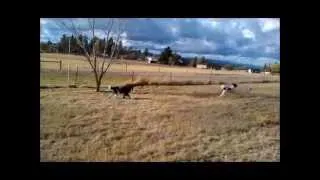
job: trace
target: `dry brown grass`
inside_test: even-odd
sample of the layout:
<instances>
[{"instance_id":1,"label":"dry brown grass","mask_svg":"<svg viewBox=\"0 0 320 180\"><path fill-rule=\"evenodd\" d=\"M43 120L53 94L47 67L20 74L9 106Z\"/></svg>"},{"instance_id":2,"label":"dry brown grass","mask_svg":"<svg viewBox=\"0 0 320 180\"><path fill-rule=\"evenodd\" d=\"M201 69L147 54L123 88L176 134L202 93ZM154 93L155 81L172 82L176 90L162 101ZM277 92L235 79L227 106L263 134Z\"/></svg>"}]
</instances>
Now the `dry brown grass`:
<instances>
[{"instance_id":1,"label":"dry brown grass","mask_svg":"<svg viewBox=\"0 0 320 180\"><path fill-rule=\"evenodd\" d=\"M235 71L220 70L218 71L206 69L200 69L188 67L184 67L174 66L173 67L166 65L151 64L147 64L143 61L125 60L114 60L114 64L110 67L110 71L119 71L124 72L126 69L125 63L127 63L127 71L130 72L165 72L184 73L188 73L211 74L209 73L218 74L247 74L247 72L234 70ZM90 71L91 69L89 64L83 56L70 55L62 54L56 54L44 53L40 55L42 60L62 60L62 67L65 71L69 63L71 69L75 69L77 64L80 70L84 71L85 70ZM46 63L41 63L41 68L48 69L59 69L59 64L54 63L50 63L44 62ZM102 60L102 58L98 58L98 62Z\"/></svg>"},{"instance_id":2,"label":"dry brown grass","mask_svg":"<svg viewBox=\"0 0 320 180\"><path fill-rule=\"evenodd\" d=\"M219 89L217 85L199 86L148 86L135 88L131 99L123 99L112 96L106 93L97 93L92 89L79 88L75 89L47 89L41 90L41 124L40 145L42 161L279 161L280 156L279 151L279 83L271 83L267 84L241 84L235 93L228 94L224 97L218 97ZM250 85L253 89L251 93L246 92Z\"/></svg>"},{"instance_id":3,"label":"dry brown grass","mask_svg":"<svg viewBox=\"0 0 320 180\"><path fill-rule=\"evenodd\" d=\"M198 82L203 84L209 81L215 82L234 82L238 83L247 81L248 82L257 81L255 82L260 82L264 80L271 81L280 81L279 76L268 75L266 76L262 74L249 74L245 72L233 71L213 71L206 69L199 69L187 67L170 66L162 65L144 64L143 62L126 60L125 61L119 60L115 60L119 64L112 64L111 69L105 75L102 80L102 86L112 84L124 83L126 81L131 81L140 77L147 78L154 84L161 82L166 82L170 81L171 84L182 84L187 81ZM41 54L43 60L56 60L61 59L63 63L62 71L59 71L59 65L55 63L46 63L48 62L41 63L40 80L40 86L67 86L71 84L75 84L78 86L95 86L95 81L94 76L88 62L81 56L54 54ZM70 64L69 81L68 78L67 64ZM127 73L124 63L128 63L128 68ZM76 70L76 65L78 65L78 73Z\"/></svg>"}]
</instances>

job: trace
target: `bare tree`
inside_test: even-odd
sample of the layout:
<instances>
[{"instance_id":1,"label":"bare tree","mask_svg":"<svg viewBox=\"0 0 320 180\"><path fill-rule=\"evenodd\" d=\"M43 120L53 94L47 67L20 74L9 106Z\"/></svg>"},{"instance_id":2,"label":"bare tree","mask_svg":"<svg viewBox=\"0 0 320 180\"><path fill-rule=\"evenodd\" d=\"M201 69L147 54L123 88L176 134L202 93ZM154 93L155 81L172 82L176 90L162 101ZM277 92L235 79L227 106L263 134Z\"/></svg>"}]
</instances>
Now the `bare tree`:
<instances>
[{"instance_id":1,"label":"bare tree","mask_svg":"<svg viewBox=\"0 0 320 180\"><path fill-rule=\"evenodd\" d=\"M123 33L125 22L121 19L109 19L108 23L105 24L101 29L103 32L105 39L106 37L106 42L103 49L103 58L102 63L98 63L97 52L98 42L96 38L96 19L88 19L89 30L91 31L92 35L92 48L88 50L92 53L89 53L83 41L79 39L81 32L79 32L80 27L77 28L72 20L70 20L70 25L62 21L60 24L76 36L77 44L80 46L84 53L84 56L90 65L91 69L93 70L94 76L96 83L96 91L99 93L102 80L105 74L109 69L111 65L115 55L119 52L119 45L121 34ZM106 57L106 51L109 37L112 33L116 37L115 44L111 48L111 52L109 58L108 56L109 61L107 61Z\"/></svg>"}]
</instances>

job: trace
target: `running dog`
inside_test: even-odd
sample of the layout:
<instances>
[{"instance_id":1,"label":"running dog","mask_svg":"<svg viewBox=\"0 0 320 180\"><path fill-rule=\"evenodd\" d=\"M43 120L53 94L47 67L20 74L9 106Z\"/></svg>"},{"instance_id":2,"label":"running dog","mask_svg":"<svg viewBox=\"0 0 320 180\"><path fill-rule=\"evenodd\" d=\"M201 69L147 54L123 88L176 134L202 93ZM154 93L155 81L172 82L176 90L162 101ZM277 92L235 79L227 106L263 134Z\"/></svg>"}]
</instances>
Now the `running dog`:
<instances>
[{"instance_id":1,"label":"running dog","mask_svg":"<svg viewBox=\"0 0 320 180\"><path fill-rule=\"evenodd\" d=\"M221 96L225 96L223 95L227 92L225 91L230 91L236 88L238 85L234 83L230 84L224 85L222 85L220 87L222 91L220 95Z\"/></svg>"},{"instance_id":2,"label":"running dog","mask_svg":"<svg viewBox=\"0 0 320 180\"><path fill-rule=\"evenodd\" d=\"M116 96L120 94L123 94L123 98L125 98L127 96L131 99L130 95L128 94L133 90L134 86L135 85L125 85L121 86L113 86L109 88L113 91L113 92L115 95Z\"/></svg>"}]
</instances>

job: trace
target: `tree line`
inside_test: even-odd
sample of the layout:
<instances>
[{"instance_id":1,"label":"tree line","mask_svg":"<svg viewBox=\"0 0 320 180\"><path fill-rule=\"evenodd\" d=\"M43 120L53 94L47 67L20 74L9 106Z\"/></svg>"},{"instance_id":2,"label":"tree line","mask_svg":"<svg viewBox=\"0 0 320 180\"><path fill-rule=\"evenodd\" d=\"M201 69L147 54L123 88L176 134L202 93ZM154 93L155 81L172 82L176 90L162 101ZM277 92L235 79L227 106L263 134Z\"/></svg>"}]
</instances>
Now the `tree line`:
<instances>
[{"instance_id":1,"label":"tree line","mask_svg":"<svg viewBox=\"0 0 320 180\"><path fill-rule=\"evenodd\" d=\"M61 37L58 42L54 43L50 41L46 42L40 42L40 51L48 53L58 53L79 55L83 55L83 50L77 43L77 39L74 35L68 36L64 34ZM78 39L83 42L84 46L89 54L90 56L93 45L93 42L96 42L96 53L99 56L111 56L112 48L115 44L115 40L111 37L108 39L101 39L97 37L93 39L89 40L87 36L83 35L79 35ZM182 60L182 56L175 52L169 47L167 47L161 52L158 62L162 64L187 66L188 65L195 67L198 64L206 64L207 62L204 57L199 58L195 57L195 58L191 60L189 64L187 64ZM130 47L123 46L122 41L119 41L118 53L116 51L116 59L120 56L125 59L138 60L144 60L148 56L154 56L154 54L149 52L149 51L146 47L142 53L141 50L137 50ZM104 48L106 44L106 50L104 55Z\"/></svg>"},{"instance_id":2,"label":"tree line","mask_svg":"<svg viewBox=\"0 0 320 180\"><path fill-rule=\"evenodd\" d=\"M83 50L77 43L77 39L74 35L70 36L68 36L64 34L57 43L54 43L50 41L46 42L40 42L40 50L43 52L51 53L55 53L72 54L79 55L83 54ZM106 50L105 55L110 56L112 51L112 47L115 46L115 40L111 37L107 40L96 37L90 40L89 39L88 37L83 35L79 35L78 39L82 42L83 42L85 48L88 52L89 54L93 53L89 50L92 49L93 43L93 42L97 42L96 43L97 48L95 52L102 56L103 56L105 44L106 46ZM125 52L123 51L128 51L128 49L124 48L121 41L119 43L118 54L122 54Z\"/></svg>"},{"instance_id":3,"label":"tree line","mask_svg":"<svg viewBox=\"0 0 320 180\"><path fill-rule=\"evenodd\" d=\"M200 57L196 57L192 58L187 61L182 59L184 58L176 52L173 51L170 47L166 47L160 54L158 62L162 64L173 65L186 66L195 67L199 64L207 65L207 67L211 69L215 69L219 70L223 67L228 70L235 70L233 69L242 70L246 70L248 67L237 67L230 64L222 65L214 63L208 63L208 60L204 56ZM40 51L50 53L60 53L67 54L82 55L83 51L77 43L77 39L74 35L68 36L64 34L56 44L50 41L46 42L40 42ZM101 39L97 37L93 39L89 40L87 36L83 35L79 35L79 40L82 41L85 47L89 54L91 53L90 48L92 51L93 42L96 41L96 53L100 56L110 56L112 51L112 47L115 46L115 40L111 37L108 39ZM120 56L124 59L137 60L144 60L148 56L153 56L154 54L149 52L149 51L146 47L142 53L141 50L137 50L130 47L123 46L122 41L119 41L119 45L118 50L116 53L116 59ZM276 64L268 65L265 64L262 70L267 71L276 72L276 73L280 72L280 64ZM104 47L106 45L105 55L104 53Z\"/></svg>"},{"instance_id":4,"label":"tree line","mask_svg":"<svg viewBox=\"0 0 320 180\"><path fill-rule=\"evenodd\" d=\"M77 39L74 35L68 36L64 34L62 36L58 42L54 43L50 41L44 42L40 42L40 50L41 52L52 53L57 53L68 54L81 55L83 54L83 50L77 43ZM110 56L112 51L112 47L116 46L115 45L115 41L111 36L107 41L105 38L103 39L96 37L95 38L90 40L87 36L83 35L79 35L79 40L83 43L86 50L88 51L89 55L93 52L91 52L93 46L93 42L96 42L96 53L100 56ZM127 47L123 46L122 41L119 41L119 47L117 47L118 52L117 50L116 55L118 59L120 55L123 55L123 58L127 59L131 59L135 60L140 58L144 58L145 56L152 55L152 53L149 53L147 48L143 53L139 50L134 49L131 47ZM104 48L106 44L106 50L104 55Z\"/></svg>"}]
</instances>

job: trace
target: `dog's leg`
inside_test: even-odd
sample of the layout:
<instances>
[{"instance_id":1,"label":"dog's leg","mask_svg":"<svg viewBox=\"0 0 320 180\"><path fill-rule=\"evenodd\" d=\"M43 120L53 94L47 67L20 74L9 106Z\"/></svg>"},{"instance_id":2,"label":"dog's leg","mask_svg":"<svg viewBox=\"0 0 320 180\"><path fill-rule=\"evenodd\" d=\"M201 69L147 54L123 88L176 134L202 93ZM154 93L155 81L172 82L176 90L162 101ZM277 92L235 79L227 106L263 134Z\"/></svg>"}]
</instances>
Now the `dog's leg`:
<instances>
[{"instance_id":1,"label":"dog's leg","mask_svg":"<svg viewBox=\"0 0 320 180\"><path fill-rule=\"evenodd\" d=\"M220 95L219 97L224 96L226 91L227 90L223 90Z\"/></svg>"},{"instance_id":2,"label":"dog's leg","mask_svg":"<svg viewBox=\"0 0 320 180\"><path fill-rule=\"evenodd\" d=\"M131 99L130 95L128 94L130 93L124 93L124 97L129 96L127 97Z\"/></svg>"},{"instance_id":3,"label":"dog's leg","mask_svg":"<svg viewBox=\"0 0 320 180\"><path fill-rule=\"evenodd\" d=\"M110 94L107 96L108 98L112 97L112 94Z\"/></svg>"}]
</instances>

